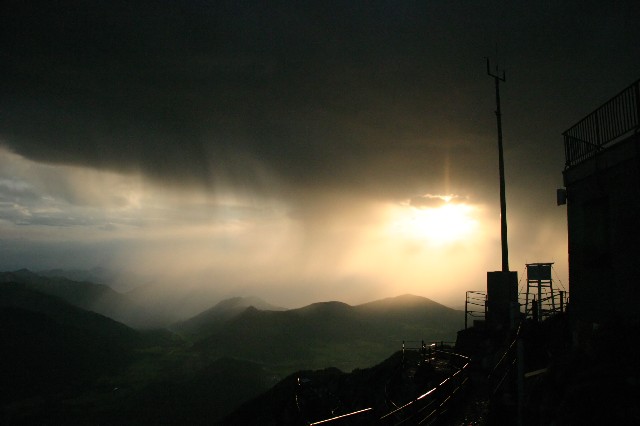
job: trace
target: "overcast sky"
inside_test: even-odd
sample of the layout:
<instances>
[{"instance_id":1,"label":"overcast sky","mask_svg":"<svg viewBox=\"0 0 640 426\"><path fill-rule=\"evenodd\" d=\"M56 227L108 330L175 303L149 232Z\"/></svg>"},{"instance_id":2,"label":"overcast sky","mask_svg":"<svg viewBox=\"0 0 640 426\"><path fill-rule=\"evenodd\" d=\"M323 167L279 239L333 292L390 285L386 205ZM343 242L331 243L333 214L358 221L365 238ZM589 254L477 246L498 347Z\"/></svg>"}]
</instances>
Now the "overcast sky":
<instances>
[{"instance_id":1,"label":"overcast sky","mask_svg":"<svg viewBox=\"0 0 640 426\"><path fill-rule=\"evenodd\" d=\"M224 296L253 294L289 308L324 299L358 303L409 292L459 307L464 302L464 291L485 289L486 271L500 270L499 202L494 81L486 73L485 56L506 71L506 83L501 85L511 268L524 277L526 262L555 262L557 277L567 288L566 209L555 205L555 189L562 186L564 162L562 132L640 76L640 9L635 1L366 1L275 2L257 1L38 1L4 1L1 14L0 129L0 269L88 268L100 266L152 276L166 286L209 286Z\"/></svg>"}]
</instances>

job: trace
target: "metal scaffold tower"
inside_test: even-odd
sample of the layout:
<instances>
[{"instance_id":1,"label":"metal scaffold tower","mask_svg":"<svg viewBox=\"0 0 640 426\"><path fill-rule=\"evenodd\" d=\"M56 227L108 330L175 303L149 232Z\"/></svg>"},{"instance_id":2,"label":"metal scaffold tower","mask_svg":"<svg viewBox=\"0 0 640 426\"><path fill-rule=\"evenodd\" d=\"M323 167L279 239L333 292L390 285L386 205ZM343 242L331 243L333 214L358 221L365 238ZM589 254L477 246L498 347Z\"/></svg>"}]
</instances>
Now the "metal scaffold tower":
<instances>
[{"instance_id":1,"label":"metal scaffold tower","mask_svg":"<svg viewBox=\"0 0 640 426\"><path fill-rule=\"evenodd\" d=\"M564 310L564 292L561 291L556 294L553 289L552 268L553 263L532 263L526 264L527 274L527 285L525 305L525 313L535 319L542 320L552 314ZM558 303L556 303L556 299L559 295Z\"/></svg>"}]
</instances>

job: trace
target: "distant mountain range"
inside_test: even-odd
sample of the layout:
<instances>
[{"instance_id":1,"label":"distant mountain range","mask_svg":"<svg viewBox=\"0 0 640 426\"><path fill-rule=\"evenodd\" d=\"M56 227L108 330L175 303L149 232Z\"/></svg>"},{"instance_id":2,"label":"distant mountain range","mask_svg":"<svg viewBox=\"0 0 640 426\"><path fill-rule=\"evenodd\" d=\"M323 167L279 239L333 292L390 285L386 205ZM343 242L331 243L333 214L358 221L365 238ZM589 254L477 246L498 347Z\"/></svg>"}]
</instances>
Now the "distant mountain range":
<instances>
[{"instance_id":1,"label":"distant mountain range","mask_svg":"<svg viewBox=\"0 0 640 426\"><path fill-rule=\"evenodd\" d=\"M464 314L419 296L406 295L356 306L352 306L339 302L316 303L302 308L284 311L260 310L252 306L231 318L209 316L209 322L199 322L199 333L195 338L195 347L210 357L231 356L255 362L287 366L291 369L335 367L348 371L354 368L368 367L385 358L393 351L402 347L403 341L410 341L409 345L420 345L419 340L434 341L454 341L458 330L464 325Z\"/></svg>"},{"instance_id":2,"label":"distant mountain range","mask_svg":"<svg viewBox=\"0 0 640 426\"><path fill-rule=\"evenodd\" d=\"M87 281L77 281L61 276L44 276L25 269L16 271L0 273L0 282L12 282L24 284L28 288L46 294L58 297L75 306L107 316L136 328L150 328L162 326L173 320L172 316L155 311L122 294L103 284L97 284Z\"/></svg>"},{"instance_id":3,"label":"distant mountain range","mask_svg":"<svg viewBox=\"0 0 640 426\"><path fill-rule=\"evenodd\" d=\"M272 305L257 297L233 297L222 301L210 308L185 321L180 322L172 326L172 329L185 333L198 336L205 334L211 334L213 331L222 329L227 323L227 321L243 313L247 308L251 307L263 311L283 311L287 309Z\"/></svg>"},{"instance_id":4,"label":"distant mountain range","mask_svg":"<svg viewBox=\"0 0 640 426\"><path fill-rule=\"evenodd\" d=\"M422 297L406 295L353 306L338 302L315 303L299 309L284 310L255 297L237 297L224 300L188 319L170 324L168 314L164 319L169 329L153 331L137 331L117 321L126 319L132 325L149 323L148 314L158 325L162 323L153 311L104 285L58 277L45 277L26 270L0 273L0 319L2 323L2 348L0 409L18 424L41 423L88 424L99 418L103 424L207 424L229 413L240 404L264 391L294 371L336 367L343 371L365 368L379 363L401 348L404 340L410 346L418 346L420 341L453 341L464 322L464 314ZM0 423L12 424L6 417L0 417Z\"/></svg>"},{"instance_id":5,"label":"distant mountain range","mask_svg":"<svg viewBox=\"0 0 640 426\"><path fill-rule=\"evenodd\" d=\"M0 282L0 351L2 358L0 365L0 425L63 424L70 425L101 424L110 425L133 424L145 425L168 424L207 424L232 410L242 402L267 389L275 383L273 376L261 365L224 357L207 363L200 363L198 354L189 350L189 343L168 332L139 332L102 315L73 306L58 297L38 292L21 283Z\"/></svg>"},{"instance_id":6,"label":"distant mountain range","mask_svg":"<svg viewBox=\"0 0 640 426\"><path fill-rule=\"evenodd\" d=\"M90 269L60 269L60 268L37 271L37 275L44 277L55 278L64 278L75 281L86 282L90 282L98 284L103 284L113 288L118 286L119 278L119 274L106 268L100 267L95 267Z\"/></svg>"},{"instance_id":7,"label":"distant mountain range","mask_svg":"<svg viewBox=\"0 0 640 426\"><path fill-rule=\"evenodd\" d=\"M95 380L106 373L115 374L125 366L134 349L142 339L138 332L107 317L75 307L54 296L40 293L18 283L0 283L0 323L2 327L2 360L0 364L1 400L5 402L26 397L59 393Z\"/></svg>"},{"instance_id":8,"label":"distant mountain range","mask_svg":"<svg viewBox=\"0 0 640 426\"><path fill-rule=\"evenodd\" d=\"M97 268L90 270L52 270L36 273L26 269L14 271L0 272L0 282L12 282L21 283L34 290L61 298L69 303L87 310L96 312L117 320L137 329L165 328L171 324L191 317L219 300L212 293L205 290L176 290L168 291L151 284L133 285L134 289L125 293L120 292L108 285L79 279L83 277L114 277L115 273Z\"/></svg>"}]
</instances>

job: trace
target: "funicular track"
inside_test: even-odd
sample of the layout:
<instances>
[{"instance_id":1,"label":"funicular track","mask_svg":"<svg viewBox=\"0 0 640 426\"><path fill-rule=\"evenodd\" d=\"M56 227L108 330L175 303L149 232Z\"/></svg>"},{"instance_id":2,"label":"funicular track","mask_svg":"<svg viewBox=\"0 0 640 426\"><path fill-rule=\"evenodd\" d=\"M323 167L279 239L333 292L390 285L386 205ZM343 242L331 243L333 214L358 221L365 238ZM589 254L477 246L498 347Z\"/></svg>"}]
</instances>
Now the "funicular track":
<instances>
[{"instance_id":1,"label":"funicular track","mask_svg":"<svg viewBox=\"0 0 640 426\"><path fill-rule=\"evenodd\" d=\"M341 412L329 417L312 421L302 421L303 425L431 425L438 424L448 412L452 404L459 400L469 382L469 358L454 352L442 344L421 345L420 347L408 347L403 343L402 357L393 371L386 380L384 387L384 401L376 405L360 407L346 412ZM300 401L302 397L297 392L296 401Z\"/></svg>"}]
</instances>

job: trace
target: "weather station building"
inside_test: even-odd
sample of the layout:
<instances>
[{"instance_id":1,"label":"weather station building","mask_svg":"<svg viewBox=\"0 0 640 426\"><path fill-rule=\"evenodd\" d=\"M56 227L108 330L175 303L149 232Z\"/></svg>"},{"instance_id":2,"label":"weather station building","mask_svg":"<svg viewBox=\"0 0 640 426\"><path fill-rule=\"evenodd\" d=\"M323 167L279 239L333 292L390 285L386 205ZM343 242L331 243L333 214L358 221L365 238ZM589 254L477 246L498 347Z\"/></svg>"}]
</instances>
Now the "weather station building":
<instances>
[{"instance_id":1,"label":"weather station building","mask_svg":"<svg viewBox=\"0 0 640 426\"><path fill-rule=\"evenodd\" d=\"M567 204L569 278L571 289L570 313L574 326L574 342L582 346L601 325L635 324L639 321L640 283L640 80L637 80L563 133L565 151L564 188L558 190L558 205Z\"/></svg>"}]
</instances>

